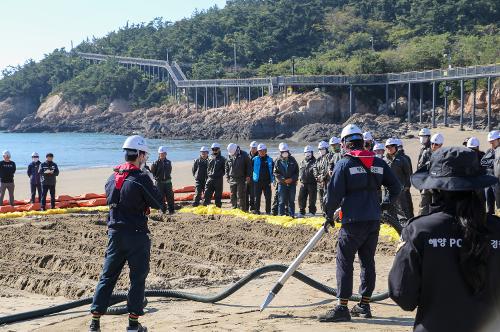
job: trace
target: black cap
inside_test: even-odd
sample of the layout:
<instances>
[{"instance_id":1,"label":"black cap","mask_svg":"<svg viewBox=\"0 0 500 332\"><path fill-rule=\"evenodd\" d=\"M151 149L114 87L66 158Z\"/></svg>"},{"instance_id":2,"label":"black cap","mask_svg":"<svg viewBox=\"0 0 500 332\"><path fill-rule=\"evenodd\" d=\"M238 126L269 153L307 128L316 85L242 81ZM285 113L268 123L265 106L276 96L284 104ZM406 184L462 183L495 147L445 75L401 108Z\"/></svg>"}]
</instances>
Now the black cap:
<instances>
[{"instance_id":1,"label":"black cap","mask_svg":"<svg viewBox=\"0 0 500 332\"><path fill-rule=\"evenodd\" d=\"M54 156L53 153L47 153L46 155L46 159L48 157L53 157Z\"/></svg>"},{"instance_id":2,"label":"black cap","mask_svg":"<svg viewBox=\"0 0 500 332\"><path fill-rule=\"evenodd\" d=\"M447 191L467 191L479 189L491 186L499 181L496 177L485 174L485 170L480 166L477 153L465 147L443 147L432 153L430 161L429 169L424 169L412 175L411 180L412 184L419 190L426 189L435 189Z\"/></svg>"}]
</instances>

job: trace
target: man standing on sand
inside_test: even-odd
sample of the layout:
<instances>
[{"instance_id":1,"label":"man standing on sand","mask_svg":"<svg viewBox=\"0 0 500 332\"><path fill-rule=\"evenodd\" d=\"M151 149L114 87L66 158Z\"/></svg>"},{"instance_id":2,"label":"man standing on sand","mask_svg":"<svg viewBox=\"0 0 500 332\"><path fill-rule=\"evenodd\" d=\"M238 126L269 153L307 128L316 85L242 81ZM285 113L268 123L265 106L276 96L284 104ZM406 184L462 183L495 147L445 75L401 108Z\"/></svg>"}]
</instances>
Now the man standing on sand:
<instances>
[{"instance_id":1,"label":"man standing on sand","mask_svg":"<svg viewBox=\"0 0 500 332\"><path fill-rule=\"evenodd\" d=\"M247 184L250 183L252 172L251 160L246 152L241 150L238 144L230 143L227 148L229 156L225 164L225 173L230 187L232 209L239 209L243 211L248 211L247 200Z\"/></svg>"},{"instance_id":2,"label":"man standing on sand","mask_svg":"<svg viewBox=\"0 0 500 332\"><path fill-rule=\"evenodd\" d=\"M299 207L299 213L298 218L305 217L306 213L306 206L308 206L308 209L311 216L314 216L316 214L317 188L317 183L316 179L314 175L314 167L316 162L316 158L314 156L314 150L312 146L309 145L304 148L304 160L300 162L299 176L301 184L300 186L298 199Z\"/></svg>"},{"instance_id":3,"label":"man standing on sand","mask_svg":"<svg viewBox=\"0 0 500 332\"><path fill-rule=\"evenodd\" d=\"M255 195L253 181L249 181L249 183L247 183L247 205L248 209L252 212L254 212L255 208ZM250 164L253 165L253 158L257 156L258 156L258 144L255 140L250 143L250 149L248 155L250 160ZM251 173L253 172L252 170Z\"/></svg>"},{"instance_id":4,"label":"man standing on sand","mask_svg":"<svg viewBox=\"0 0 500 332\"><path fill-rule=\"evenodd\" d=\"M295 203L296 189L299 173L299 167L297 162L293 156L291 156L289 149L288 144L284 143L280 143L279 146L280 155L275 164L274 175L278 183L279 202L278 211L280 216L288 215L295 218ZM288 214L285 208L288 204Z\"/></svg>"},{"instance_id":5,"label":"man standing on sand","mask_svg":"<svg viewBox=\"0 0 500 332\"><path fill-rule=\"evenodd\" d=\"M46 198L48 193L50 192L51 202L51 208L54 209L55 207L56 199L55 194L56 178L59 174L59 170L57 164L53 162L53 157L54 157L52 153L46 153L46 161L40 165L39 171L42 188L41 211L44 211L46 208Z\"/></svg>"},{"instance_id":6,"label":"man standing on sand","mask_svg":"<svg viewBox=\"0 0 500 332\"><path fill-rule=\"evenodd\" d=\"M14 180L14 175L16 171L16 164L11 159L11 153L7 150L3 152L3 159L0 163L0 206L2 206L5 193L7 189L9 193L9 201L11 206L14 206L14 187L15 189Z\"/></svg>"},{"instance_id":7,"label":"man standing on sand","mask_svg":"<svg viewBox=\"0 0 500 332\"><path fill-rule=\"evenodd\" d=\"M421 147L418 158L417 165L417 171L418 171L428 166L432 154L430 136L431 138L431 131L427 128L422 128L419 132L419 138ZM426 215L430 213L430 205L432 201L432 194L430 190L420 190L421 198L419 215Z\"/></svg>"},{"instance_id":8,"label":"man standing on sand","mask_svg":"<svg viewBox=\"0 0 500 332\"><path fill-rule=\"evenodd\" d=\"M320 153L314 165L313 169L313 173L316 180L317 184L318 195L322 212L325 213L324 198L330 176L330 168L334 153L332 152L328 153L328 145L325 141L321 141L318 145L318 149Z\"/></svg>"},{"instance_id":9,"label":"man standing on sand","mask_svg":"<svg viewBox=\"0 0 500 332\"><path fill-rule=\"evenodd\" d=\"M200 150L200 157L194 160L192 171L193 176L195 179L195 196L194 200L193 207L199 206L202 195L205 191L205 188L207 180L208 156L209 151L207 147L203 146Z\"/></svg>"},{"instance_id":10,"label":"man standing on sand","mask_svg":"<svg viewBox=\"0 0 500 332\"><path fill-rule=\"evenodd\" d=\"M39 170L41 163L39 160L39 154L36 152L32 152L32 162L28 165L27 174L30 179L31 198L30 201L31 203L35 203L35 197L38 190L38 197L39 203L41 200L41 191L42 193L40 178Z\"/></svg>"},{"instance_id":11,"label":"man standing on sand","mask_svg":"<svg viewBox=\"0 0 500 332\"><path fill-rule=\"evenodd\" d=\"M258 156L255 156L252 161L253 164L252 169L252 180L254 188L255 198L255 209L253 212L256 214L260 214L261 197L263 192L265 199L265 211L267 215L271 215L271 195L272 197L271 185L274 181L274 176L273 172L274 166L274 161L267 154L267 149L266 145L262 143L258 145Z\"/></svg>"},{"instance_id":12,"label":"man standing on sand","mask_svg":"<svg viewBox=\"0 0 500 332\"><path fill-rule=\"evenodd\" d=\"M487 140L491 147L487 150L485 154L481 160L481 165L486 171L488 175L494 175L494 168L495 152L496 148L500 146L500 130L495 130L488 133ZM499 190L499 186L497 184L485 188L486 204L488 214L495 214L496 195L500 195ZM498 205L497 208L500 208Z\"/></svg>"},{"instance_id":13,"label":"man standing on sand","mask_svg":"<svg viewBox=\"0 0 500 332\"><path fill-rule=\"evenodd\" d=\"M203 205L206 206L211 204L212 196L213 194L215 197L215 205L220 208L222 207L223 180L225 173L225 167L226 159L221 154L220 144L214 142L211 147L212 151L212 156L209 158L207 172L207 181L206 185L204 201Z\"/></svg>"},{"instance_id":14,"label":"man standing on sand","mask_svg":"<svg viewBox=\"0 0 500 332\"><path fill-rule=\"evenodd\" d=\"M155 180L157 188L162 196L162 200L167 202L169 214L173 214L175 210L174 201L174 194L173 190L171 174L172 170L172 165L171 161L167 159L167 148L164 146L160 146L158 150L159 158L152 164L151 168L151 172Z\"/></svg>"},{"instance_id":15,"label":"man standing on sand","mask_svg":"<svg viewBox=\"0 0 500 332\"><path fill-rule=\"evenodd\" d=\"M106 313L113 290L125 263L129 266L130 285L127 300L127 307L129 314L128 332L146 332L147 328L141 325L138 321L139 317L144 314L144 303L145 283L149 270L151 242L147 222L150 208L158 209L165 213L166 207L159 192L148 175L141 170L147 159L148 148L144 139L140 136L135 135L127 138L122 147L125 152L125 163L116 167L113 173L109 178L105 186L107 202L110 208L108 219L108 245L101 275L95 291L91 308L92 317L89 332L100 332L100 317Z\"/></svg>"}]
</instances>

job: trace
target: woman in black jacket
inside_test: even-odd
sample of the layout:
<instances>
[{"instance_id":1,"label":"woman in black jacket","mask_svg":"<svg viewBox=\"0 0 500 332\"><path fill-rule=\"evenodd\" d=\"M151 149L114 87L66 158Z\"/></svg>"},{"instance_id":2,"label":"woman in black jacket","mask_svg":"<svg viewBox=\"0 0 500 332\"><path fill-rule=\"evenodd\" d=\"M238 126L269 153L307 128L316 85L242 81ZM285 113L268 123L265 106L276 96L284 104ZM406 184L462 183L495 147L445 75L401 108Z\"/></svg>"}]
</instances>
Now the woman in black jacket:
<instances>
[{"instance_id":1,"label":"woman in black jacket","mask_svg":"<svg viewBox=\"0 0 500 332\"><path fill-rule=\"evenodd\" d=\"M486 214L484 203L479 194L484 187L490 186L498 182L495 177L487 175L479 165L476 152L462 147L439 148L432 156L429 169L415 173L412 177L412 183L418 190L432 190L435 203L431 207L431 214L412 219L403 231L394 263L389 275L389 295L402 309L411 311L417 308L414 331L498 331L500 322L500 218Z\"/></svg>"}]
</instances>

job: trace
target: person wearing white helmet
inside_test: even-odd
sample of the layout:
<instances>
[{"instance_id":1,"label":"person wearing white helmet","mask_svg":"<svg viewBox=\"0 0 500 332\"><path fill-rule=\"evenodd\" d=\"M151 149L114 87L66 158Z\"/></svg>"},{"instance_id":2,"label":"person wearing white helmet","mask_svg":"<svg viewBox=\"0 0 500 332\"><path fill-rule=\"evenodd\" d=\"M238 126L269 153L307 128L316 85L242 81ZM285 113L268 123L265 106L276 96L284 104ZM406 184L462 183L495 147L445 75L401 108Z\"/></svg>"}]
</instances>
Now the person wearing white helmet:
<instances>
[{"instance_id":1,"label":"person wearing white helmet","mask_svg":"<svg viewBox=\"0 0 500 332\"><path fill-rule=\"evenodd\" d=\"M16 166L15 162L11 160L11 153L6 149L3 153L3 159L0 163L0 206L4 205L3 204L3 200L5 195L5 191L7 190L9 194L9 201L11 206L14 206L14 190L15 186L14 181L14 175L16 171Z\"/></svg>"},{"instance_id":2,"label":"person wearing white helmet","mask_svg":"<svg viewBox=\"0 0 500 332\"><path fill-rule=\"evenodd\" d=\"M295 205L296 187L299 175L299 166L295 158L291 156L288 144L280 142L279 147L280 157L275 161L274 175L278 183L278 189L279 199L278 212L280 216L288 215L295 218ZM288 205L288 211L284 208Z\"/></svg>"},{"instance_id":3,"label":"person wearing white helmet","mask_svg":"<svg viewBox=\"0 0 500 332\"><path fill-rule=\"evenodd\" d=\"M404 196L404 198L400 198L400 200L406 201L402 204L407 207L407 216L411 216L412 219L414 216L414 212L413 214L414 208L413 201L410 190L409 188L411 187L411 183L409 180L410 186L407 190L402 190L404 191L400 194ZM398 152L402 158L404 158L409 166L410 175L413 174L413 167L411 157L406 154L404 149L403 142L400 138L397 138L398 150Z\"/></svg>"},{"instance_id":4,"label":"person wearing white helmet","mask_svg":"<svg viewBox=\"0 0 500 332\"><path fill-rule=\"evenodd\" d=\"M173 214L175 211L174 194L173 190L172 177L171 175L172 171L172 163L167 157L167 148L164 146L160 146L158 149L158 158L151 166L151 172L154 178L157 187L159 191L162 196L162 200L167 202L167 205L169 214Z\"/></svg>"},{"instance_id":5,"label":"person wearing white helmet","mask_svg":"<svg viewBox=\"0 0 500 332\"><path fill-rule=\"evenodd\" d=\"M200 154L199 158L195 159L193 163L192 170L192 174L195 180L195 195L193 203L193 207L199 206L203 193L204 193L207 180L208 159L209 149L205 146L200 147Z\"/></svg>"},{"instance_id":6,"label":"person wearing white helmet","mask_svg":"<svg viewBox=\"0 0 500 332\"><path fill-rule=\"evenodd\" d=\"M158 209L165 212L166 208L160 193L149 176L141 170L141 166L145 163L148 150L146 142L140 135L128 137L123 146L125 153L125 163L114 168L114 172L109 178L105 186L107 202L110 209L107 223L108 227L107 233L109 238L102 272L98 281L90 310L92 315L89 331L100 331L100 317L105 314L110 302L113 290L126 262L129 268L130 285L127 298L127 307L129 314L127 331L134 331L143 332L148 330L137 321L144 313L144 305L145 283L149 270L151 243L147 222L150 208Z\"/></svg>"},{"instance_id":7,"label":"person wearing white helmet","mask_svg":"<svg viewBox=\"0 0 500 332\"><path fill-rule=\"evenodd\" d=\"M431 150L433 153L443 146L444 142L444 136L438 132L431 137Z\"/></svg>"},{"instance_id":8,"label":"person wearing white helmet","mask_svg":"<svg viewBox=\"0 0 500 332\"><path fill-rule=\"evenodd\" d=\"M396 205L389 208L389 212L394 218L399 219L402 224L407 223L405 222L413 217L413 207L411 201L410 189L411 185L410 178L412 174L411 166L409 162L399 150L400 140L396 138L389 138L385 144L387 153L384 159L398 179L402 187L402 191L398 197ZM404 220L400 219L398 214L397 207L400 208L404 218ZM408 202L408 195L410 200Z\"/></svg>"},{"instance_id":9,"label":"person wearing white helmet","mask_svg":"<svg viewBox=\"0 0 500 332\"><path fill-rule=\"evenodd\" d=\"M208 163L207 174L207 180L205 190L204 202L203 205L206 206L211 204L212 197L214 195L215 205L220 208L222 207L223 179L225 174L225 170L226 158L223 157L221 153L221 146L217 143L213 143L211 146L212 154L209 159Z\"/></svg>"},{"instance_id":10,"label":"person wearing white helmet","mask_svg":"<svg viewBox=\"0 0 500 332\"><path fill-rule=\"evenodd\" d=\"M317 184L316 179L314 175L314 168L316 160L314 156L314 148L309 145L304 148L304 159L301 161L299 171L299 177L301 184L299 190L298 200L299 210L299 214L296 216L300 218L306 216L306 206L308 202L308 210L311 216L314 216L316 214L317 188ZM328 143L326 146L328 147Z\"/></svg>"},{"instance_id":11,"label":"person wearing white helmet","mask_svg":"<svg viewBox=\"0 0 500 332\"><path fill-rule=\"evenodd\" d=\"M374 146L373 152L375 153L376 157L384 159L385 145L382 143L376 143Z\"/></svg>"},{"instance_id":12,"label":"person wearing white helmet","mask_svg":"<svg viewBox=\"0 0 500 332\"><path fill-rule=\"evenodd\" d=\"M371 132L367 131L368 132L364 132L363 135L364 145L366 150L373 151L373 149L375 142Z\"/></svg>"},{"instance_id":13,"label":"person wearing white helmet","mask_svg":"<svg viewBox=\"0 0 500 332\"><path fill-rule=\"evenodd\" d=\"M332 174L335 163L342 159L341 141L340 138L336 137L332 137L329 142L331 149L329 153L330 159L330 177Z\"/></svg>"},{"instance_id":14,"label":"person wearing white helmet","mask_svg":"<svg viewBox=\"0 0 500 332\"><path fill-rule=\"evenodd\" d=\"M247 206L250 211L254 211L255 209L255 197L253 181L249 181L247 184L246 193L247 191L247 197L246 202L247 200ZM250 160L250 164L254 163L252 161L254 157L258 156L258 142L254 141L253 140L250 144L250 149L248 153L249 158Z\"/></svg>"},{"instance_id":15,"label":"person wearing white helmet","mask_svg":"<svg viewBox=\"0 0 500 332\"><path fill-rule=\"evenodd\" d=\"M30 203L36 203L36 194L38 191L38 202L42 201L41 200L41 193L42 189L41 186L39 170L41 163L39 159L39 155L37 152L33 152L31 156L33 161L28 165L27 170L27 174L30 179L30 188L31 194Z\"/></svg>"},{"instance_id":16,"label":"person wearing white helmet","mask_svg":"<svg viewBox=\"0 0 500 332\"><path fill-rule=\"evenodd\" d=\"M329 144L325 141L321 141L318 145L318 150L320 154L317 159L313 169L313 173L316 180L319 199L322 212L325 213L324 198L326 191L327 185L331 176L331 172L333 160L334 153L328 153Z\"/></svg>"},{"instance_id":17,"label":"person wearing white helmet","mask_svg":"<svg viewBox=\"0 0 500 332\"><path fill-rule=\"evenodd\" d=\"M375 286L376 275L374 257L379 237L381 210L394 203L399 195L401 187L399 182L390 168L382 159L376 158L373 152L364 149L364 143L361 130L355 125L350 124L344 128L341 135L342 145L346 153L343 159L336 163L333 175L329 183L326 198L326 217L325 226L334 225L333 215L340 206L343 215L341 220L342 226L339 231L336 252L336 268L338 299L338 304L332 309L317 318L322 322L343 322L352 320L350 315L371 318L370 302ZM347 305L353 291L353 264L357 252L361 266L361 285L360 289L361 301L349 311ZM382 185L389 190L388 201L381 205L379 195Z\"/></svg>"},{"instance_id":18,"label":"person wearing white helmet","mask_svg":"<svg viewBox=\"0 0 500 332\"><path fill-rule=\"evenodd\" d=\"M481 165L486 171L487 175L494 175L494 165L497 151L500 144L500 130L494 130L489 132L487 136L487 140L490 145L490 147L483 156L481 160ZM498 209L500 207L500 198L497 196L500 196L500 187L498 184L485 188L487 214L495 214L495 201Z\"/></svg>"},{"instance_id":19,"label":"person wearing white helmet","mask_svg":"<svg viewBox=\"0 0 500 332\"><path fill-rule=\"evenodd\" d=\"M239 209L243 211L248 211L247 190L247 184L250 183L252 171L251 166L251 161L248 154L244 151L235 143L230 143L227 147L229 156L225 165L225 172L230 189L231 195L231 204L233 209Z\"/></svg>"},{"instance_id":20,"label":"person wearing white helmet","mask_svg":"<svg viewBox=\"0 0 500 332\"><path fill-rule=\"evenodd\" d=\"M427 128L422 128L419 132L419 138L421 146L417 162L417 170L422 168L423 167L430 161L431 151L431 144L430 140L431 134L430 130Z\"/></svg>"},{"instance_id":21,"label":"person wearing white helmet","mask_svg":"<svg viewBox=\"0 0 500 332\"><path fill-rule=\"evenodd\" d=\"M251 211L256 214L260 214L261 197L264 193L265 203L265 211L267 215L271 215L271 204L272 194L271 185L274 181L274 176L273 172L274 166L274 161L267 154L267 148L265 144L262 143L258 145L258 156L253 157L252 162L252 183L254 188L255 202L254 209Z\"/></svg>"}]
</instances>

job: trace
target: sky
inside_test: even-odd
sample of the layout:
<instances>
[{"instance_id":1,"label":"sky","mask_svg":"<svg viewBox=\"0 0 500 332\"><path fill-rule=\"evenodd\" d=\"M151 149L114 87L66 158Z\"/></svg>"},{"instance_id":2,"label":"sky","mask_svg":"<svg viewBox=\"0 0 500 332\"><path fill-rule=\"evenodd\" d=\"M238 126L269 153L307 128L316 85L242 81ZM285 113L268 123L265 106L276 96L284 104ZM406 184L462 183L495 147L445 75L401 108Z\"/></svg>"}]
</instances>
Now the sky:
<instances>
[{"instance_id":1,"label":"sky","mask_svg":"<svg viewBox=\"0 0 500 332\"><path fill-rule=\"evenodd\" d=\"M23 65L27 59L39 60L55 49L64 47L71 50L71 40L75 46L88 37L101 37L114 30L126 25L127 21L131 24L135 23L148 22L157 17L162 17L166 20L174 21L191 16L195 9L206 9L215 5L222 7L226 4L225 0L134 0L0 0L0 71L8 66Z\"/></svg>"}]
</instances>

